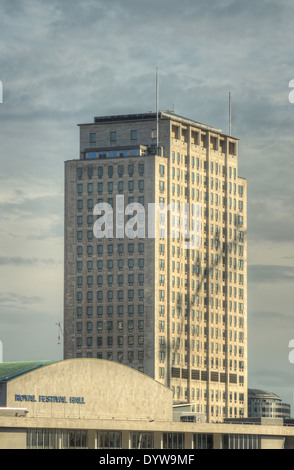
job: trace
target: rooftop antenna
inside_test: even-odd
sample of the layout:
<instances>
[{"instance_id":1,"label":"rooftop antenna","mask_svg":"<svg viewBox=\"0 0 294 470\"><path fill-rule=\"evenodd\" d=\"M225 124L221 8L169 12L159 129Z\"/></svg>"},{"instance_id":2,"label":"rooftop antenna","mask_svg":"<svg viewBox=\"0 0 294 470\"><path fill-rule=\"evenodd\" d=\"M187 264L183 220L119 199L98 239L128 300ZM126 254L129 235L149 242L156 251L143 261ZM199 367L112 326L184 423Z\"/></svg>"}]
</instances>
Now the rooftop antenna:
<instances>
[{"instance_id":1,"label":"rooftop antenna","mask_svg":"<svg viewBox=\"0 0 294 470\"><path fill-rule=\"evenodd\" d=\"M158 112L158 80L158 66L156 69L156 150L158 153L159 145L159 129Z\"/></svg>"},{"instance_id":2,"label":"rooftop antenna","mask_svg":"<svg viewBox=\"0 0 294 470\"><path fill-rule=\"evenodd\" d=\"M229 92L229 134L231 137L231 92Z\"/></svg>"},{"instance_id":3,"label":"rooftop antenna","mask_svg":"<svg viewBox=\"0 0 294 470\"><path fill-rule=\"evenodd\" d=\"M59 322L55 324L58 326L58 344L60 344L61 340L61 334L63 337L63 331L61 322Z\"/></svg>"}]
</instances>

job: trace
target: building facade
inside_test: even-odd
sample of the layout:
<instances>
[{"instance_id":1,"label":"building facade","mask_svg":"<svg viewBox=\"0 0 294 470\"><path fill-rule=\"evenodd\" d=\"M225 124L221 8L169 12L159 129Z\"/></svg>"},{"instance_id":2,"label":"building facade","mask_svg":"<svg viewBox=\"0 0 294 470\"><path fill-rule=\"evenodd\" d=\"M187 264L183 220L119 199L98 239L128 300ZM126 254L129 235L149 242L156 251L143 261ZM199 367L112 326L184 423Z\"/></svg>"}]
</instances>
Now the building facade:
<instances>
[{"instance_id":1,"label":"building facade","mask_svg":"<svg viewBox=\"0 0 294 470\"><path fill-rule=\"evenodd\" d=\"M283 403L281 397L273 393L267 392L261 390L253 389L248 389L248 416L253 418L257 417L274 418L291 418L291 408L290 404Z\"/></svg>"},{"instance_id":2,"label":"building facade","mask_svg":"<svg viewBox=\"0 0 294 470\"><path fill-rule=\"evenodd\" d=\"M157 117L155 113L97 117L93 123L80 125L80 158L65 162L65 261L64 358L95 357L126 364L152 377L172 390L174 403L195 403L195 411L205 414L207 421L218 422L226 418L247 416L247 280L246 241L247 219L246 180L238 176L238 140L216 129L168 112L160 112Z\"/></svg>"},{"instance_id":3,"label":"building facade","mask_svg":"<svg viewBox=\"0 0 294 470\"><path fill-rule=\"evenodd\" d=\"M196 451L200 449L273 449L294 448L294 427L286 425L282 419L261 418L257 423L246 419L233 419L231 423L210 423L178 420L174 420L172 390L146 375L120 363L96 359L81 358L62 361L41 361L0 364L0 449L106 449L109 458L115 463L116 452L111 453L111 449L163 449L162 458L168 458L169 454L176 455L175 449L188 450L186 458L191 457L190 464L200 458ZM125 463L125 456L138 459L149 458L144 463L153 463L151 452L133 454L134 453L120 453L120 463ZM106 454L98 453L98 463L102 463ZM177 463L185 463L182 459Z\"/></svg>"}]
</instances>

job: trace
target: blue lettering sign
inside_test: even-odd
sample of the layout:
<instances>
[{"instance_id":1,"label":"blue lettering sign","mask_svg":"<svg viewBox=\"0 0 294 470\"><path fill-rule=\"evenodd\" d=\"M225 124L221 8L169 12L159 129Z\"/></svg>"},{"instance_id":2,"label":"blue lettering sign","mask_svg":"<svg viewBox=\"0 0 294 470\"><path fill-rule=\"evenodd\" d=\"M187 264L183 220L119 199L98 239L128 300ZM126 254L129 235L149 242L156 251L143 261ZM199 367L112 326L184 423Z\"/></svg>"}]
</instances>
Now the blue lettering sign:
<instances>
[{"instance_id":1,"label":"blue lettering sign","mask_svg":"<svg viewBox=\"0 0 294 470\"><path fill-rule=\"evenodd\" d=\"M46 403L68 403L67 400L66 396L54 396L48 395L50 396L39 395L38 400L39 402ZM15 397L15 401L24 402L22 401L31 402L37 402L35 395L24 395L16 394ZM69 403L84 404L85 404L85 402L84 397L70 397L69 399Z\"/></svg>"},{"instance_id":2,"label":"blue lettering sign","mask_svg":"<svg viewBox=\"0 0 294 470\"><path fill-rule=\"evenodd\" d=\"M85 404L84 397L70 397L70 403Z\"/></svg>"},{"instance_id":3,"label":"blue lettering sign","mask_svg":"<svg viewBox=\"0 0 294 470\"><path fill-rule=\"evenodd\" d=\"M19 401L23 402L21 401L32 402L36 402L35 395L15 395L15 401Z\"/></svg>"}]
</instances>

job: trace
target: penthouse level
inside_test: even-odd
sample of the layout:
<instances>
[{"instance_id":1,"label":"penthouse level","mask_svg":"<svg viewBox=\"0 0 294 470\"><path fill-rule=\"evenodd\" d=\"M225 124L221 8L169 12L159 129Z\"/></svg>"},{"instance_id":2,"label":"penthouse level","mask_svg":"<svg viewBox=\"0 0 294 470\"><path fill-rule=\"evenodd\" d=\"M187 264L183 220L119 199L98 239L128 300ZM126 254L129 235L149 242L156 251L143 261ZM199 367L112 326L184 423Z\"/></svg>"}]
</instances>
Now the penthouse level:
<instances>
[{"instance_id":1,"label":"penthouse level","mask_svg":"<svg viewBox=\"0 0 294 470\"><path fill-rule=\"evenodd\" d=\"M115 115L95 117L93 123L79 124L81 138L80 159L109 158L119 158L129 156L147 156L155 153L162 156L169 157L172 142L178 142L189 146L191 150L205 148L224 153L228 152L236 157L238 139L227 135L219 129L188 119L169 111L158 112L158 127L156 113L151 113Z\"/></svg>"}]
</instances>

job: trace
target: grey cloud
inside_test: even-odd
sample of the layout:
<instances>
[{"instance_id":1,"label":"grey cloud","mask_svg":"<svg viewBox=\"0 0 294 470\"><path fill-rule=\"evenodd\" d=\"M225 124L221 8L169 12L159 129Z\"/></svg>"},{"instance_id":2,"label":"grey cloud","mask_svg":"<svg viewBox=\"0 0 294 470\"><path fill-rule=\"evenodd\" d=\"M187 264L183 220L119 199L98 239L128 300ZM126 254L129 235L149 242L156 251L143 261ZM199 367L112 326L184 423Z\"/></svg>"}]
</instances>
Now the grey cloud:
<instances>
[{"instance_id":1,"label":"grey cloud","mask_svg":"<svg viewBox=\"0 0 294 470\"><path fill-rule=\"evenodd\" d=\"M266 283L293 282L294 278L294 267L290 266L280 265L248 265L248 281L251 283Z\"/></svg>"},{"instance_id":2,"label":"grey cloud","mask_svg":"<svg viewBox=\"0 0 294 470\"><path fill-rule=\"evenodd\" d=\"M256 332L256 328L263 328L265 324L269 327L267 331L269 336L273 336L279 330L285 332L289 331L289 325L292 325L293 319L292 310L290 313L280 312L272 312L270 309L262 311L258 310L259 311L252 310L249 304L248 313L248 322L249 340L254 341L259 340L259 336ZM266 333L263 335L266 336ZM294 334L294 328L293 331Z\"/></svg>"},{"instance_id":3,"label":"grey cloud","mask_svg":"<svg viewBox=\"0 0 294 470\"><path fill-rule=\"evenodd\" d=\"M290 189L285 188L284 193L280 195L279 199L275 200L270 196L265 200L258 200L249 204L248 205L248 240L268 240L278 243L289 242L293 242L294 226L293 209L294 197L287 194ZM279 184L284 185L282 177Z\"/></svg>"},{"instance_id":4,"label":"grey cloud","mask_svg":"<svg viewBox=\"0 0 294 470\"><path fill-rule=\"evenodd\" d=\"M20 306L27 305L34 305L42 301L43 300L41 297L37 296L27 296L23 295L13 292L0 292L0 302L1 310L3 307L8 308L9 308L16 305L16 304Z\"/></svg>"},{"instance_id":5,"label":"grey cloud","mask_svg":"<svg viewBox=\"0 0 294 470\"><path fill-rule=\"evenodd\" d=\"M60 223L52 223L49 228L45 230L38 228L32 233L31 233L26 237L30 240L44 240L48 238L63 238L64 234L64 228L63 221L60 221Z\"/></svg>"},{"instance_id":6,"label":"grey cloud","mask_svg":"<svg viewBox=\"0 0 294 470\"><path fill-rule=\"evenodd\" d=\"M28 258L18 257L8 257L0 256L0 266L13 266L17 267L24 266L26 267L43 265L50 266L56 266L56 264L58 264L62 262L61 260L57 261L53 259L47 258L49 259Z\"/></svg>"},{"instance_id":7,"label":"grey cloud","mask_svg":"<svg viewBox=\"0 0 294 470\"><path fill-rule=\"evenodd\" d=\"M53 196L43 196L32 198L20 199L20 201L13 202L8 202L0 204L0 211L1 215L8 214L21 215L22 218L43 217L47 217L51 215L58 215L63 214L63 209L61 203L61 196L55 195Z\"/></svg>"}]
</instances>

